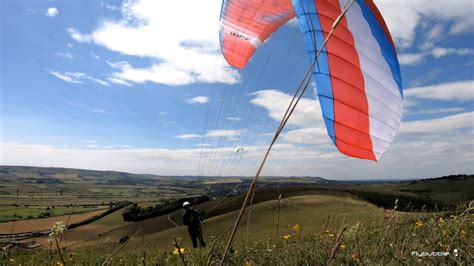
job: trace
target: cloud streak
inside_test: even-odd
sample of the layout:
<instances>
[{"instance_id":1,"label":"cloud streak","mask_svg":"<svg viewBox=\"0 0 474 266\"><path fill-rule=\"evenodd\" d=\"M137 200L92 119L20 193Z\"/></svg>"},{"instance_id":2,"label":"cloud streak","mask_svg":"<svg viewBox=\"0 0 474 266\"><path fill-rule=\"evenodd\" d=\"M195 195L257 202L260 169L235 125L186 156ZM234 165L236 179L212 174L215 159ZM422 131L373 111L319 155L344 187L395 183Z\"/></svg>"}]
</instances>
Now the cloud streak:
<instances>
[{"instance_id":1,"label":"cloud streak","mask_svg":"<svg viewBox=\"0 0 474 266\"><path fill-rule=\"evenodd\" d=\"M210 98L205 96L199 96L186 100L187 103L192 104L204 104L209 102L210 100Z\"/></svg>"},{"instance_id":2,"label":"cloud streak","mask_svg":"<svg viewBox=\"0 0 474 266\"><path fill-rule=\"evenodd\" d=\"M405 97L409 98L418 99L432 100L445 101L451 101L466 102L474 100L474 81L470 80L465 81L460 81L447 83L443 83L434 85L419 87L410 88L405 90L404 93Z\"/></svg>"},{"instance_id":3,"label":"cloud streak","mask_svg":"<svg viewBox=\"0 0 474 266\"><path fill-rule=\"evenodd\" d=\"M80 72L62 72L50 70L50 74L61 80L71 83L79 84L83 84L85 79L94 82L103 86L110 86L110 83L107 82L97 78L92 77L84 73Z\"/></svg>"},{"instance_id":4,"label":"cloud streak","mask_svg":"<svg viewBox=\"0 0 474 266\"><path fill-rule=\"evenodd\" d=\"M403 122L400 129L400 133L437 133L442 134L451 131L464 128L474 128L474 112L465 112L444 117L440 118L423 120Z\"/></svg>"}]
</instances>

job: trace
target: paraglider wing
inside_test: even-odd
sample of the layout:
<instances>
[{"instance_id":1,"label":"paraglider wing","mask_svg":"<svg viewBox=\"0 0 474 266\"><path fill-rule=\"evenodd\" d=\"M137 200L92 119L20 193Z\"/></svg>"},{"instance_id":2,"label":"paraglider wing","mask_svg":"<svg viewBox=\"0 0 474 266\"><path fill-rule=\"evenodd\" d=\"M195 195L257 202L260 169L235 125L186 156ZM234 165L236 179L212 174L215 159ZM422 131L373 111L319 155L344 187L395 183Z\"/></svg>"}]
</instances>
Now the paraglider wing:
<instances>
[{"instance_id":1,"label":"paraglider wing","mask_svg":"<svg viewBox=\"0 0 474 266\"><path fill-rule=\"evenodd\" d=\"M377 161L388 148L393 140L401 122L402 110L402 83L399 65L394 44L387 27L379 11L372 0L356 0L342 19L316 61L313 74L322 111L328 134L340 152L348 156ZM334 22L351 0L250 0L224 0L221 13L221 49L228 63L239 68L244 67L256 49L271 33L288 20L296 16L305 41L310 60L313 63L317 50L321 47L328 36Z\"/></svg>"},{"instance_id":2,"label":"paraglider wing","mask_svg":"<svg viewBox=\"0 0 474 266\"><path fill-rule=\"evenodd\" d=\"M221 49L224 56L228 63L239 68L243 68L258 47L276 30L290 19L295 17L294 10L290 0L269 0L265 1L259 0L224 0L222 4L220 24L220 35Z\"/></svg>"},{"instance_id":3,"label":"paraglider wing","mask_svg":"<svg viewBox=\"0 0 474 266\"><path fill-rule=\"evenodd\" d=\"M370 0L356 0L336 29L333 35L318 58L313 74L327 130L333 142L342 153L352 157L374 160L378 160L387 149L394 138L400 124L402 113L402 85L399 65L394 44L384 21L375 4ZM344 4L351 2L344 0L292 0L298 22L303 33L310 60L313 61L315 50L321 46L329 32L335 19L339 16L344 9Z\"/></svg>"},{"instance_id":4,"label":"paraglider wing","mask_svg":"<svg viewBox=\"0 0 474 266\"><path fill-rule=\"evenodd\" d=\"M240 155L240 158L243 158L243 152L245 151L244 148L240 147L239 147L236 152L236 153Z\"/></svg>"}]
</instances>

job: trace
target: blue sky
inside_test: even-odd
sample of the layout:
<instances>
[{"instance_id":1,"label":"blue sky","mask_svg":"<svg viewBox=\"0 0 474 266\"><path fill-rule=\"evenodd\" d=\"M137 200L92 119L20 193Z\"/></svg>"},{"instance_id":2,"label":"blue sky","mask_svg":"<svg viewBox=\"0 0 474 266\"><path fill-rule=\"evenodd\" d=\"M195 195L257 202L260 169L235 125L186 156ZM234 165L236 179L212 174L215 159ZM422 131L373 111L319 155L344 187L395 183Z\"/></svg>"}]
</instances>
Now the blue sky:
<instances>
[{"instance_id":1,"label":"blue sky","mask_svg":"<svg viewBox=\"0 0 474 266\"><path fill-rule=\"evenodd\" d=\"M219 1L103 1L21 1L1 2L1 164L70 167L177 175L251 175L274 131L292 91L302 77L309 63L301 33L293 21L278 30L259 49L245 69L237 70L226 64L218 48ZM473 173L474 71L473 2L467 0L450 3L443 1L376 1L396 41L405 92L405 110L401 129L394 142L380 162L376 163L344 157L335 150L325 132L313 87L299 107L279 141L264 172L268 175L308 175L339 179L367 179L416 178L459 173ZM177 12L183 5L189 6L188 10Z\"/></svg>"}]
</instances>

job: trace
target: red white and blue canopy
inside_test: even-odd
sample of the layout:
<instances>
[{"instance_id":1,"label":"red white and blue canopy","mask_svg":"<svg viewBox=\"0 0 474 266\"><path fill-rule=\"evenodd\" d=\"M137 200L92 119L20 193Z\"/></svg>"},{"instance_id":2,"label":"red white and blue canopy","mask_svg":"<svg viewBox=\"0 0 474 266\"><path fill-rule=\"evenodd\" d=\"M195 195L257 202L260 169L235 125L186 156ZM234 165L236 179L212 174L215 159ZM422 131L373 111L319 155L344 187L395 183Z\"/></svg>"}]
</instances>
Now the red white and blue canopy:
<instances>
[{"instance_id":1,"label":"red white and blue canopy","mask_svg":"<svg viewBox=\"0 0 474 266\"><path fill-rule=\"evenodd\" d=\"M313 74L322 111L328 134L340 152L348 156L377 161L390 146L400 125L403 107L402 81L395 46L380 12L371 0L356 0L338 26L317 60ZM305 41L310 60L314 58L316 50L320 48L331 29L335 20L342 12L350 1L339 0L225 0L222 7L220 36L222 52L228 63L236 67L243 68L256 50L272 33L289 20L296 17Z\"/></svg>"}]
</instances>

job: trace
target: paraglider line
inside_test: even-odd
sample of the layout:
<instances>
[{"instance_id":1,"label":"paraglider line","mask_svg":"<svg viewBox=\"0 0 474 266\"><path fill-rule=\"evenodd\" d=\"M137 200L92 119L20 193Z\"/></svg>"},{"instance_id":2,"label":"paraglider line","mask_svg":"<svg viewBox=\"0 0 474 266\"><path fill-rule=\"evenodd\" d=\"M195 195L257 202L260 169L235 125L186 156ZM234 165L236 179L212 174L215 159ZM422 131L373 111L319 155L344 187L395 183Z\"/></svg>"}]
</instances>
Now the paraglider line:
<instances>
[{"instance_id":1,"label":"paraglider line","mask_svg":"<svg viewBox=\"0 0 474 266\"><path fill-rule=\"evenodd\" d=\"M226 259L229 250L236 232L239 224L247 205L251 195L255 188L260 174L269 155L269 154L279 135L283 129L309 85L310 78L317 60L322 51L326 46L329 40L347 12L356 0L351 0L351 2L345 9L336 19L333 24L329 33L325 39L321 47L315 55L313 60L311 64L308 68L303 79L299 85L282 119L278 128L275 133L273 138L260 164L247 192L243 203L229 239L224 252L220 265L222 266Z\"/></svg>"}]
</instances>

